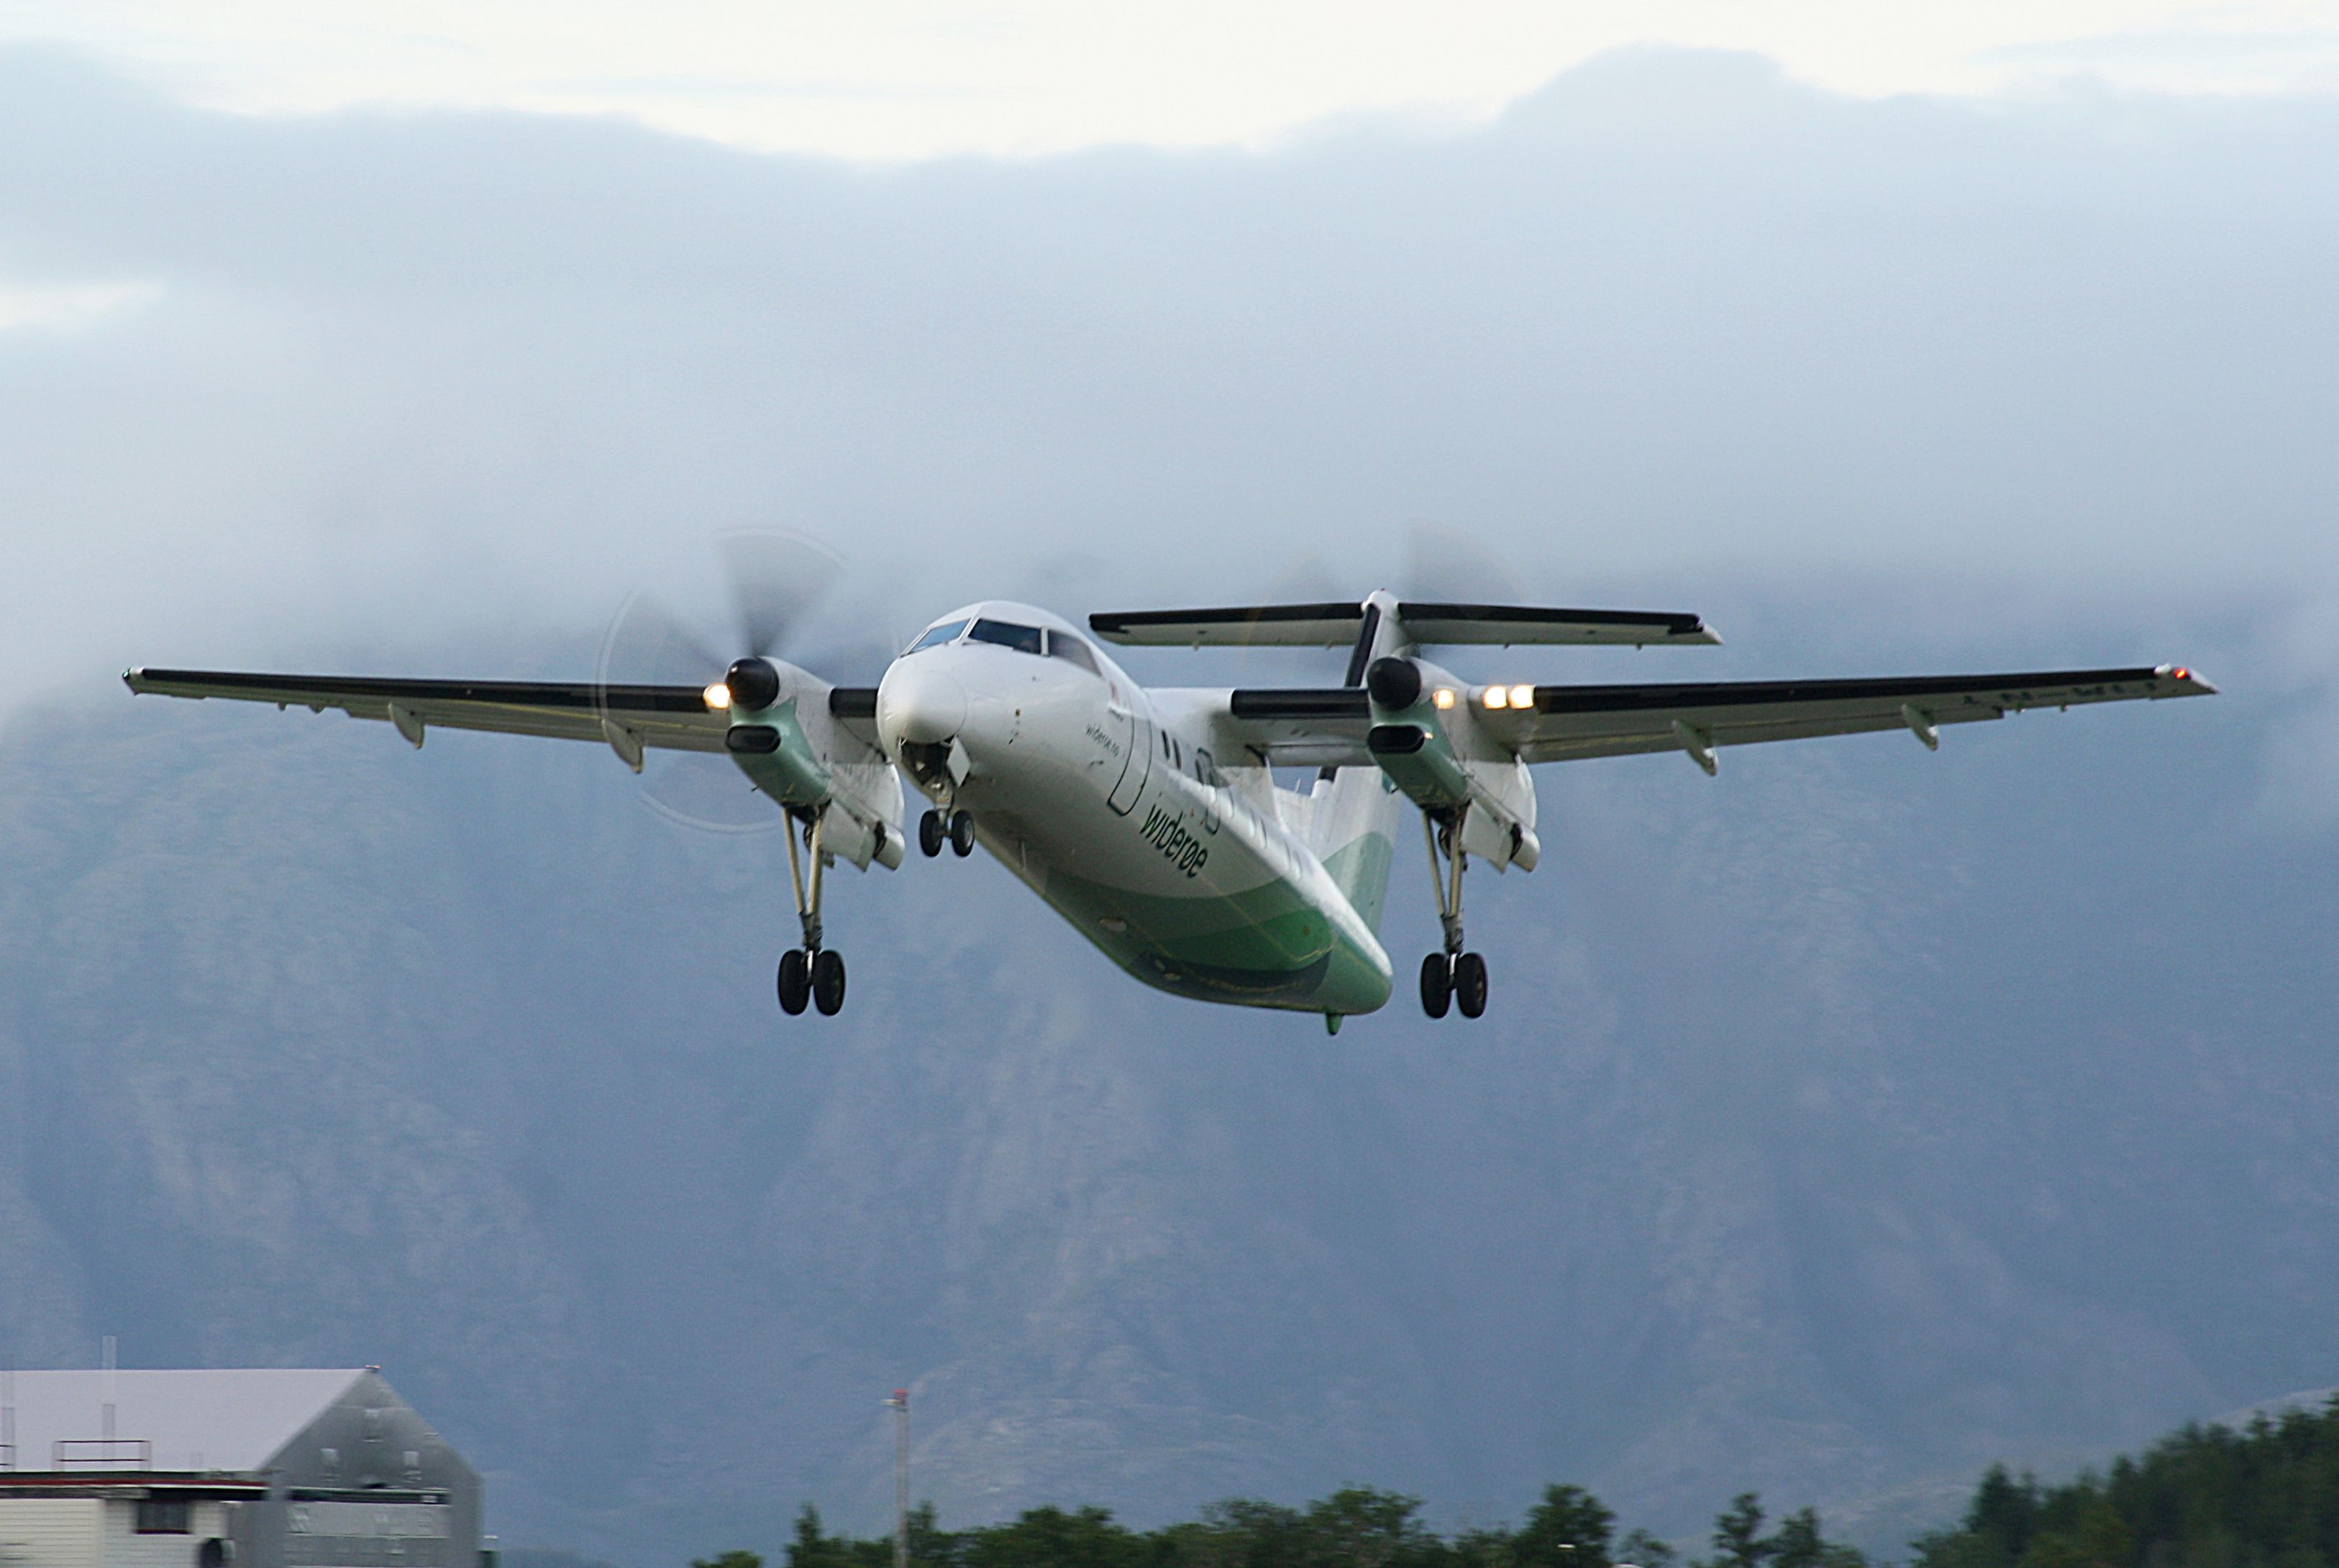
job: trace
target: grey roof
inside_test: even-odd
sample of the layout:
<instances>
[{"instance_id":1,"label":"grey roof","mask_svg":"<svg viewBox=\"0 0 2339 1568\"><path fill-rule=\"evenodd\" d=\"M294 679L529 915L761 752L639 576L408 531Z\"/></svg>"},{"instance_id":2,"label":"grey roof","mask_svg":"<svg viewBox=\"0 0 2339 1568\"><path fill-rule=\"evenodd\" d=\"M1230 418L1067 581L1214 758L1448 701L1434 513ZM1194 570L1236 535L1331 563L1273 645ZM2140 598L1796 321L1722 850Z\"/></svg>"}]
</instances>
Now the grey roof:
<instances>
[{"instance_id":1,"label":"grey roof","mask_svg":"<svg viewBox=\"0 0 2339 1568\"><path fill-rule=\"evenodd\" d=\"M123 1441L143 1440L152 1445L151 1468L160 1471L256 1472L367 1374L366 1369L123 1369L109 1373L93 1370L24 1370L0 1376L0 1402L12 1390L15 1466L18 1472L51 1470L56 1441L97 1439L104 1435L102 1405L110 1398L115 1408L113 1435Z\"/></svg>"}]
</instances>

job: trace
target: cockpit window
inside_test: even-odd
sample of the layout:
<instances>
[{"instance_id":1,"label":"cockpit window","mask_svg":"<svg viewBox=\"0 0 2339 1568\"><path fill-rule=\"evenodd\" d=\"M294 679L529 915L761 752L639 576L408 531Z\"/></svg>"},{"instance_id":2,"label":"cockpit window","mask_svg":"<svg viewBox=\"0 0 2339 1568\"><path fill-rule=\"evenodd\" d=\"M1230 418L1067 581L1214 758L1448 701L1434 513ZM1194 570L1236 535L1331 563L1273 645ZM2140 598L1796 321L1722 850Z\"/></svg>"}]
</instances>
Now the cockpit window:
<instances>
[{"instance_id":1,"label":"cockpit window","mask_svg":"<svg viewBox=\"0 0 2339 1568\"><path fill-rule=\"evenodd\" d=\"M938 625L929 629L913 644L907 652L914 652L953 641L969 625L964 619Z\"/></svg>"},{"instance_id":2,"label":"cockpit window","mask_svg":"<svg viewBox=\"0 0 2339 1568\"><path fill-rule=\"evenodd\" d=\"M1033 655L1042 653L1042 633L1041 628L983 618L974 621L969 634L971 640L995 644Z\"/></svg>"},{"instance_id":3,"label":"cockpit window","mask_svg":"<svg viewBox=\"0 0 2339 1568\"><path fill-rule=\"evenodd\" d=\"M1047 640L1047 651L1051 656L1063 659L1094 675L1101 676L1101 670L1093 652L1083 640L1075 635L1057 630L1050 630Z\"/></svg>"}]
</instances>

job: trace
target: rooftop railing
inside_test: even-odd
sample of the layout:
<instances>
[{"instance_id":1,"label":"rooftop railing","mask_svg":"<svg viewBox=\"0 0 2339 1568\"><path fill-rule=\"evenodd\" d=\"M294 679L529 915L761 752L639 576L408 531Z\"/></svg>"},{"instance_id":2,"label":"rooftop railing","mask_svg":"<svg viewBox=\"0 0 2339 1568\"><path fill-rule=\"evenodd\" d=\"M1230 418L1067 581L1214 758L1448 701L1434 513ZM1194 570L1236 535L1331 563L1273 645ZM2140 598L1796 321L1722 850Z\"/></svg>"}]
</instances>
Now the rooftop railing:
<instances>
[{"instance_id":1,"label":"rooftop railing","mask_svg":"<svg viewBox=\"0 0 2339 1568\"><path fill-rule=\"evenodd\" d=\"M150 1440L104 1437L90 1439L57 1439L52 1445L53 1467L60 1472L74 1468L117 1470L122 1469L151 1470L153 1445Z\"/></svg>"}]
</instances>

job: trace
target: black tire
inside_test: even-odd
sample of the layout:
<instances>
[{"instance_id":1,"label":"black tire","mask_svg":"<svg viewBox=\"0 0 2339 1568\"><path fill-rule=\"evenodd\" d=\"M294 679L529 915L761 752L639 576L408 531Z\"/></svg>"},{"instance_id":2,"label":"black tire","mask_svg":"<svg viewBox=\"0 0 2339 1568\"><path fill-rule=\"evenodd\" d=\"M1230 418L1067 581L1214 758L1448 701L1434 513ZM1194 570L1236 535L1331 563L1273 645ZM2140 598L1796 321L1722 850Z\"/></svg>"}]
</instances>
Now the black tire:
<instances>
[{"instance_id":1,"label":"black tire","mask_svg":"<svg viewBox=\"0 0 2339 1568\"><path fill-rule=\"evenodd\" d=\"M1453 974L1446 954L1434 952L1425 957L1420 971L1420 998L1425 1013L1434 1020L1446 1016L1453 996Z\"/></svg>"},{"instance_id":2,"label":"black tire","mask_svg":"<svg viewBox=\"0 0 2339 1568\"><path fill-rule=\"evenodd\" d=\"M1485 1011L1488 991L1488 971L1483 957L1474 952L1465 952L1455 962L1454 984L1456 1006L1466 1018L1477 1019Z\"/></svg>"},{"instance_id":3,"label":"black tire","mask_svg":"<svg viewBox=\"0 0 2339 1568\"><path fill-rule=\"evenodd\" d=\"M813 999L822 1015L833 1016L840 1011L844 1003L846 988L845 968L840 955L832 950L824 950L813 956L811 966L811 985Z\"/></svg>"},{"instance_id":4,"label":"black tire","mask_svg":"<svg viewBox=\"0 0 2339 1568\"><path fill-rule=\"evenodd\" d=\"M918 831L918 840L921 850L925 857L933 858L940 854L945 836L945 829L940 812L928 808L921 817Z\"/></svg>"},{"instance_id":5,"label":"black tire","mask_svg":"<svg viewBox=\"0 0 2339 1568\"><path fill-rule=\"evenodd\" d=\"M958 810L953 813L950 820L948 836L954 853L962 858L969 855L974 846L974 825L971 814L964 810Z\"/></svg>"},{"instance_id":6,"label":"black tire","mask_svg":"<svg viewBox=\"0 0 2339 1568\"><path fill-rule=\"evenodd\" d=\"M779 1003L784 1012L792 1016L803 1014L810 996L810 980L805 952L799 949L791 949L784 954L779 962L777 976L777 992Z\"/></svg>"}]
</instances>

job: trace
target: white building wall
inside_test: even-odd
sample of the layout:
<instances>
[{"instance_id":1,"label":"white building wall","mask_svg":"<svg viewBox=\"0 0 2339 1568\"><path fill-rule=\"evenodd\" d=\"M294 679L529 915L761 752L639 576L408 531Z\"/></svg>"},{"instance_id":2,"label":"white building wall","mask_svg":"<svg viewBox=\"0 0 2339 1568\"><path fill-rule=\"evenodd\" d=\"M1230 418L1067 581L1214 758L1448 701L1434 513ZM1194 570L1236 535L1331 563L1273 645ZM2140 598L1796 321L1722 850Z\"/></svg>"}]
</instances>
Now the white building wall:
<instances>
[{"instance_id":1,"label":"white building wall","mask_svg":"<svg viewBox=\"0 0 2339 1568\"><path fill-rule=\"evenodd\" d=\"M135 1533L136 1502L129 1498L113 1498L104 1502L102 1568L192 1568L202 1541L229 1534L224 1503L197 1502L190 1509L190 1533L183 1534L142 1534Z\"/></svg>"},{"instance_id":2,"label":"white building wall","mask_svg":"<svg viewBox=\"0 0 2339 1568\"><path fill-rule=\"evenodd\" d=\"M97 1498L0 1498L0 1564L9 1568L104 1568L102 1511L105 1504Z\"/></svg>"}]
</instances>

